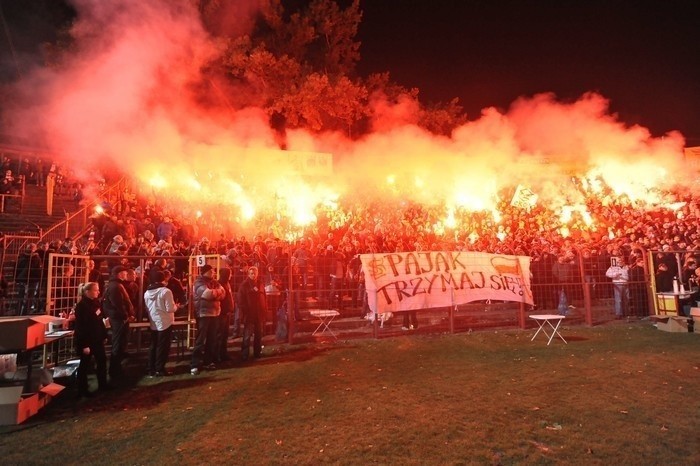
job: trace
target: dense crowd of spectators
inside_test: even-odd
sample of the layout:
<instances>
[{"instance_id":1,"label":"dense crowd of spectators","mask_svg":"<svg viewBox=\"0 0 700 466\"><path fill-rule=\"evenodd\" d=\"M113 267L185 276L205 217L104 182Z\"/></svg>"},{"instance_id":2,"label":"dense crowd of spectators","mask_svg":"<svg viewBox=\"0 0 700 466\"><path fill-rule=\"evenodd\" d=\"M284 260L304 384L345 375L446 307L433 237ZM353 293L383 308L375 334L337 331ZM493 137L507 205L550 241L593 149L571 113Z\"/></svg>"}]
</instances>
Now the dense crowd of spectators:
<instances>
[{"instance_id":1,"label":"dense crowd of spectators","mask_svg":"<svg viewBox=\"0 0 700 466\"><path fill-rule=\"evenodd\" d=\"M245 267L256 266L269 286L283 289L289 286L290 266L295 285L317 300L331 301L339 298L339 289L349 290L353 307L359 305L357 286L362 280L358 254L423 250L462 250L531 256L532 287L542 284L613 283L616 279L605 275L613 259L627 269L640 265L642 274L633 270L633 281L642 281L661 272L659 268L664 263L669 274L683 282L686 289L693 288L694 264L700 259L700 205L693 195L676 196L676 204L652 207L623 198L602 199L592 194L585 198L586 217L576 213L564 223L559 214L540 204L527 209L513 206L506 195L496 208L498 219L492 211L471 212L457 209L454 213L454 227L449 227L445 219L445 207L398 200L346 199L333 208L321 206L315 211L316 222L302 230L298 227L285 229L274 216L259 216L256 225L258 232L250 237L243 234L232 234L230 229L215 231L209 226L202 235L204 222L201 218L187 219L161 205L150 192L136 187L123 191L117 200L102 202L93 216L90 232L80 239L39 245L38 251L88 254L94 256L175 256L184 260L171 260L169 266L178 280L186 277L188 255L218 254L233 271L232 278L234 288L245 279ZM536 304L544 308L562 307L562 294L535 292ZM646 262L636 263L648 250L669 251L655 258L654 270L648 270ZM567 305L581 294L577 290L569 293ZM116 257L106 265L129 264ZM664 279L658 288L671 286Z\"/></svg>"},{"instance_id":2,"label":"dense crowd of spectators","mask_svg":"<svg viewBox=\"0 0 700 466\"><path fill-rule=\"evenodd\" d=\"M635 269L629 282L644 281L648 276L658 274L661 263L689 289L694 271L690 270L700 257L699 204L697 198L689 195L676 199L676 204L652 207L623 198L603 203L597 196L589 195L584 203L590 217L574 214L565 224L556 213L539 204L527 210L513 206L506 197L496 208L500 218L496 219L492 212L454 211L455 228L446 227L444 206L428 206L412 202L363 199L349 199L333 208L319 207L315 213L317 221L300 232L299 228L283 230L278 219L260 217L257 224L258 232L251 237L207 230L212 239L200 234L201 222L163 213L152 196L142 196L136 190L127 192L115 205L103 205L103 213L93 216L93 228L83 241L82 252L95 255L189 256L195 254L218 254L234 269L234 279L245 279L245 266L255 266L279 286L288 286L289 264L300 289L331 290L327 292L308 292L317 299L330 300L338 296L338 288L352 289L352 306L358 304L355 286L361 279L359 253L428 250L450 250L477 251L531 256L533 284L579 283L583 280L600 284L615 282L606 273L613 260L627 270L642 266L641 275ZM654 270L648 270L646 262L637 263L646 250L669 251L655 258ZM540 307L555 308L551 292L540 297ZM176 277L181 278L186 269L183 262L179 267L174 263ZM669 286L663 281L658 289Z\"/></svg>"}]
</instances>

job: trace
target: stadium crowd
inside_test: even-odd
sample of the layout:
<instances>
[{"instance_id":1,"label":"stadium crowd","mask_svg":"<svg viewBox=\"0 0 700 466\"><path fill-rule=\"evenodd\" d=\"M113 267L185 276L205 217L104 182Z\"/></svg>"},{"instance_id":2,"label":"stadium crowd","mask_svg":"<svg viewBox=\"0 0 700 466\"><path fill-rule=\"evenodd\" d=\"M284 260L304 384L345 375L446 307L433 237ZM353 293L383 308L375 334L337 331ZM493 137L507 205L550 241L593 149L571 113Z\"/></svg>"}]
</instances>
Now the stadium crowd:
<instances>
[{"instance_id":1,"label":"stadium crowd","mask_svg":"<svg viewBox=\"0 0 700 466\"><path fill-rule=\"evenodd\" d=\"M148 372L153 376L168 375L165 367L175 312L184 308L190 285L199 329L191 364L192 375L228 358L229 329L243 338L241 357L247 359L252 338L253 357L260 358L268 311L272 314L273 326L279 333L278 319L286 317L286 306L292 306L294 318L300 319L299 300L314 301L323 308L348 309L363 317L367 309L360 254L417 251L472 251L531 256L531 285L536 308L568 313L583 293L582 283L589 284L593 299L610 298L617 318L649 315L648 284L652 278L657 291L689 290L682 301L684 314L699 299L700 255L699 202L691 195L676 199L674 204L652 207L622 199L585 198L587 216L575 214L566 220L540 204L524 208L513 204L507 196L494 209L499 213L456 211L454 227L446 226L444 206L429 206L407 201L383 202L361 199L316 208L316 223L291 236L274 216L258 217L253 237L214 228L199 217L191 221L134 187L121 191L117 199L99 201L93 213L89 230L81 238L31 244L19 255L14 276L7 279L16 285L19 314L42 311L49 253L89 255L88 283L83 284L75 312L78 318L76 332L105 334L98 317L103 311L111 323L110 381L119 381L129 323L138 320L151 322L151 346ZM106 359L100 342L87 338L79 352L86 365L92 356L98 359L100 386L108 387L105 376ZM207 264L193 277L188 277L189 257L195 255L217 255L224 265L217 271ZM71 260L63 261L57 283L59 291L78 286ZM404 313L404 330L418 328L415 313ZM284 299L289 289L301 290L293 304ZM82 372L79 396L89 396ZM57 293L57 304L75 295ZM654 250L651 271L645 253ZM146 292L140 297L139 279Z\"/></svg>"},{"instance_id":2,"label":"stadium crowd","mask_svg":"<svg viewBox=\"0 0 700 466\"><path fill-rule=\"evenodd\" d=\"M591 282L612 284L616 279L606 275L612 260L626 270L641 266L641 273L625 280L642 281L650 275L663 275L656 288L662 291L671 286L675 276L689 289L694 288L697 264L700 259L700 203L693 195L676 196L676 204L652 207L623 198L589 196L584 200L589 218L576 213L564 223L559 215L539 204L526 209L513 205L506 195L496 208L500 218L494 218L493 212L455 211L455 228L445 226L445 206L428 206L406 201L380 202L367 199L348 200L333 208L319 206L315 213L317 222L292 238L274 216L257 218L256 233L251 237L230 231L215 231L200 218L188 220L171 209L158 205L157 198L136 186L122 192L116 202L102 202L91 217L92 225L85 237L38 245L37 252L44 266L49 252L77 253L95 256L157 256L184 257L201 254L218 254L232 270L231 278L234 289L245 279L246 267L255 265L269 286L284 288L295 286L331 292L315 292L317 300L338 298L338 289L351 290L352 308L359 305L357 289L362 280L358 255L363 253L432 250L473 251L531 256L532 287L542 284ZM187 272L187 260L171 260L168 265L176 279L184 279ZM552 303L553 293L534 293L540 308L555 308L563 303ZM637 263L645 251L658 251L652 271L647 270L646 262ZM30 260L21 256L15 279L20 282L30 274L24 266ZM129 265L129 261L116 257L105 265ZM290 263L295 283L288 283ZM601 287L611 296L613 287ZM641 308L634 312L646 314Z\"/></svg>"}]
</instances>

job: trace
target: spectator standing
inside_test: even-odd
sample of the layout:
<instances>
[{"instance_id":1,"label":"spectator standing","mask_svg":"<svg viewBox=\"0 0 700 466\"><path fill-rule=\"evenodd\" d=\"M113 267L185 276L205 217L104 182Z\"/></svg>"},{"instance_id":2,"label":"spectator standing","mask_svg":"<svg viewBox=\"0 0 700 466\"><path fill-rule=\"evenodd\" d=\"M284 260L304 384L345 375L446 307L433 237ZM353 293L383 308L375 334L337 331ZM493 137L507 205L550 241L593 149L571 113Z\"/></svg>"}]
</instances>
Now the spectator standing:
<instances>
[{"instance_id":1,"label":"spectator standing","mask_svg":"<svg viewBox=\"0 0 700 466\"><path fill-rule=\"evenodd\" d=\"M148 272L148 280L149 284L155 283L155 279L159 277L158 273L164 271L167 265L167 260L161 257L161 258L156 258Z\"/></svg>"},{"instance_id":2,"label":"spectator standing","mask_svg":"<svg viewBox=\"0 0 700 466\"><path fill-rule=\"evenodd\" d=\"M111 329L111 351L109 373L110 379L114 382L123 378L123 373L122 362L126 355L126 351L129 327L129 323L134 321L134 308L125 287L128 268L117 264L112 270L111 275L106 287L103 299L103 310L108 318Z\"/></svg>"},{"instance_id":3,"label":"spectator standing","mask_svg":"<svg viewBox=\"0 0 700 466\"><path fill-rule=\"evenodd\" d=\"M15 276L15 281L18 285L19 315L23 315L30 309L38 295L38 287L42 277L42 262L37 251L37 243L29 243L18 258Z\"/></svg>"},{"instance_id":4,"label":"spectator standing","mask_svg":"<svg viewBox=\"0 0 700 466\"><path fill-rule=\"evenodd\" d=\"M102 250L106 251L109 255L112 248L111 242L116 240L118 235L119 229L117 223L114 218L106 214L102 226L100 237L100 242L99 244ZM114 247L115 251L119 244ZM119 239L122 239L121 235Z\"/></svg>"},{"instance_id":5,"label":"spectator standing","mask_svg":"<svg viewBox=\"0 0 700 466\"><path fill-rule=\"evenodd\" d=\"M611 265L606 272L606 276L612 280L613 286L614 309L617 320L626 316L629 297L629 290L628 286L629 278L629 270L622 256L613 258Z\"/></svg>"},{"instance_id":6,"label":"spectator standing","mask_svg":"<svg viewBox=\"0 0 700 466\"><path fill-rule=\"evenodd\" d=\"M74 265L66 261L61 267L60 274L55 281L53 285L55 292L55 302L54 309L60 313L66 316L70 315L73 303L75 303L75 295L77 283L77 279L75 276L75 269Z\"/></svg>"},{"instance_id":7,"label":"spectator standing","mask_svg":"<svg viewBox=\"0 0 700 466\"><path fill-rule=\"evenodd\" d=\"M596 287L600 273L598 266L599 262L598 261L597 252L587 249L582 250L581 258L584 283L589 287L590 295L593 299L597 298L597 291Z\"/></svg>"},{"instance_id":8,"label":"spectator standing","mask_svg":"<svg viewBox=\"0 0 700 466\"><path fill-rule=\"evenodd\" d=\"M569 300L572 296L570 290L575 278L575 266L568 255L564 254L560 254L552 267L552 275L557 285L556 290L558 302L557 309L561 315L567 315L569 308L573 308Z\"/></svg>"},{"instance_id":9,"label":"spectator standing","mask_svg":"<svg viewBox=\"0 0 700 466\"><path fill-rule=\"evenodd\" d=\"M99 286L99 290L104 290L105 286L105 281L99 266L98 266L94 260L90 259L87 263L88 275L88 282L96 282Z\"/></svg>"},{"instance_id":10,"label":"spectator standing","mask_svg":"<svg viewBox=\"0 0 700 466\"><path fill-rule=\"evenodd\" d=\"M205 369L216 369L214 362L216 351L218 317L221 311L221 301L225 296L225 290L214 278L214 268L209 265L203 265L200 270L200 274L195 280L193 287L193 294L194 306L197 319L197 335L192 354L191 367L191 375L197 375L200 371L200 366L203 362Z\"/></svg>"},{"instance_id":11,"label":"spectator standing","mask_svg":"<svg viewBox=\"0 0 700 466\"><path fill-rule=\"evenodd\" d=\"M172 223L170 217L164 217L162 222L158 225L156 233L159 240L163 240L167 242L172 242L173 237L175 234L175 225Z\"/></svg>"},{"instance_id":12,"label":"spectator standing","mask_svg":"<svg viewBox=\"0 0 700 466\"><path fill-rule=\"evenodd\" d=\"M221 301L221 311L219 318L217 329L217 349L215 354L217 362L226 361L230 360L227 350L228 344L228 340L231 322L231 318L234 312L234 301L231 284L231 269L227 267L221 267L219 275L219 283L225 291L225 295Z\"/></svg>"},{"instance_id":13,"label":"spectator standing","mask_svg":"<svg viewBox=\"0 0 700 466\"><path fill-rule=\"evenodd\" d=\"M143 302L141 298L139 279L136 270L132 267L127 267L126 280L124 284L126 290L134 309L134 316L137 321L141 321L142 319Z\"/></svg>"},{"instance_id":14,"label":"spectator standing","mask_svg":"<svg viewBox=\"0 0 700 466\"><path fill-rule=\"evenodd\" d=\"M43 187L45 184L45 165L43 160L41 157L37 157L35 162L36 174L36 182L37 186Z\"/></svg>"},{"instance_id":15,"label":"spectator standing","mask_svg":"<svg viewBox=\"0 0 700 466\"><path fill-rule=\"evenodd\" d=\"M631 303L632 315L639 317L648 316L649 314L649 305L644 266L644 258L642 256L636 258L635 262L629 270L629 282Z\"/></svg>"},{"instance_id":16,"label":"spectator standing","mask_svg":"<svg viewBox=\"0 0 700 466\"><path fill-rule=\"evenodd\" d=\"M270 264L267 269L262 278L265 290L267 306L268 309L272 315L273 329L277 329L278 315L278 310L282 303L282 281L275 272L274 266Z\"/></svg>"},{"instance_id":17,"label":"spectator standing","mask_svg":"<svg viewBox=\"0 0 700 466\"><path fill-rule=\"evenodd\" d=\"M75 316L74 339L76 350L80 359L80 363L77 372L78 397L89 397L93 394L89 391L87 375L94 356L98 383L98 390L103 391L109 389L107 382L105 343L107 336L107 331L104 324L104 319L99 298L100 290L99 285L93 281L81 285L79 292L82 297L75 307Z\"/></svg>"},{"instance_id":18,"label":"spectator standing","mask_svg":"<svg viewBox=\"0 0 700 466\"><path fill-rule=\"evenodd\" d=\"M347 274L348 287L351 298L351 305L353 309L358 306L359 286L359 275L361 267L361 260L359 254L354 254L348 263Z\"/></svg>"},{"instance_id":19,"label":"spectator standing","mask_svg":"<svg viewBox=\"0 0 700 466\"><path fill-rule=\"evenodd\" d=\"M240 297L238 293L240 286L247 276L248 266L246 262L239 260L234 261L233 270L232 290L236 295L234 299L233 330L233 334L234 338L241 335L240 328L241 321L240 302Z\"/></svg>"},{"instance_id":20,"label":"spectator standing","mask_svg":"<svg viewBox=\"0 0 700 466\"><path fill-rule=\"evenodd\" d=\"M314 258L314 272L316 287L316 296L320 307L327 307L330 291L330 283L331 275L334 259L333 245L329 245L324 249L322 245L318 245L316 254Z\"/></svg>"},{"instance_id":21,"label":"spectator standing","mask_svg":"<svg viewBox=\"0 0 700 466\"><path fill-rule=\"evenodd\" d=\"M673 291L673 284L674 276L672 272L670 272L668 265L664 262L660 262L657 267L655 278L656 292L669 292Z\"/></svg>"},{"instance_id":22,"label":"spectator standing","mask_svg":"<svg viewBox=\"0 0 700 466\"><path fill-rule=\"evenodd\" d=\"M341 250L333 250L332 259L330 263L329 275L330 277L330 287L329 298L330 308L333 309L337 307L338 310L342 310L344 287L344 282L347 259ZM332 248L334 246L329 245L328 248Z\"/></svg>"},{"instance_id":23,"label":"spectator standing","mask_svg":"<svg viewBox=\"0 0 700 466\"><path fill-rule=\"evenodd\" d=\"M144 293L144 299L148 314L150 325L151 340L149 352L148 367L148 374L152 377L167 376L166 366L172 337L172 328L177 307L172 292L168 288L165 274L160 271L153 274L153 280Z\"/></svg>"},{"instance_id":24,"label":"spectator standing","mask_svg":"<svg viewBox=\"0 0 700 466\"><path fill-rule=\"evenodd\" d=\"M185 306L187 302L187 298L186 293L181 281L174 277L170 269L164 269L163 273L165 276L167 287L171 290L174 299L177 306Z\"/></svg>"},{"instance_id":25,"label":"spectator standing","mask_svg":"<svg viewBox=\"0 0 700 466\"><path fill-rule=\"evenodd\" d=\"M684 261L682 269L680 278L685 290L689 290L691 286L690 280L695 277L695 270L697 267L697 261L694 256L690 255Z\"/></svg>"},{"instance_id":26,"label":"spectator standing","mask_svg":"<svg viewBox=\"0 0 700 466\"><path fill-rule=\"evenodd\" d=\"M244 330L241 351L241 358L244 362L249 358L251 336L253 336L253 356L258 359L262 354L262 338L263 326L266 310L266 299L264 286L260 278L258 269L255 267L249 267L247 271L247 277L240 286L239 293L241 315L241 319L244 326Z\"/></svg>"},{"instance_id":27,"label":"spectator standing","mask_svg":"<svg viewBox=\"0 0 700 466\"><path fill-rule=\"evenodd\" d=\"M298 248L292 253L292 263L295 268L300 279L300 284L302 291L302 297L305 298L308 292L309 278L309 267L312 256L308 248L308 243L306 239L302 239Z\"/></svg>"}]
</instances>

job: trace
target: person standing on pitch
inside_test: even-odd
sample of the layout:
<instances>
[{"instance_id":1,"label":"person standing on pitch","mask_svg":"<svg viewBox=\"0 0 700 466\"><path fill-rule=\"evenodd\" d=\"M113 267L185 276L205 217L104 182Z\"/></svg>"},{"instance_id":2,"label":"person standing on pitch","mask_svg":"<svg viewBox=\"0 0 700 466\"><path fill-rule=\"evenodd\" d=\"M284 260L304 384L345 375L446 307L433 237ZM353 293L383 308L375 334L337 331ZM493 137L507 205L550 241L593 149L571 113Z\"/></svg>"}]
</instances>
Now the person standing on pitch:
<instances>
[{"instance_id":1,"label":"person standing on pitch","mask_svg":"<svg viewBox=\"0 0 700 466\"><path fill-rule=\"evenodd\" d=\"M253 357L260 358L262 354L262 335L266 309L266 298L264 286L259 276L258 268L253 266L248 269L246 278L241 285L238 294L240 299L241 319L244 325L244 329L241 352L241 358L244 362L249 358L250 339L252 334L254 338L253 343Z\"/></svg>"},{"instance_id":2,"label":"person standing on pitch","mask_svg":"<svg viewBox=\"0 0 700 466\"><path fill-rule=\"evenodd\" d=\"M200 268L200 274L196 279L193 286L194 307L197 318L197 335L192 354L191 367L191 375L198 375L202 362L205 368L212 370L216 368L213 362L216 356L218 317L221 311L221 301L225 298L226 292L219 282L215 280L213 266L205 265Z\"/></svg>"},{"instance_id":3,"label":"person standing on pitch","mask_svg":"<svg viewBox=\"0 0 700 466\"><path fill-rule=\"evenodd\" d=\"M172 336L172 327L177 306L174 299L172 291L167 286L167 282L164 271L156 271L150 274L152 282L144 294L144 298L147 309L150 324L151 338L148 365L149 376L158 377L168 375L165 368L167 362Z\"/></svg>"}]
</instances>

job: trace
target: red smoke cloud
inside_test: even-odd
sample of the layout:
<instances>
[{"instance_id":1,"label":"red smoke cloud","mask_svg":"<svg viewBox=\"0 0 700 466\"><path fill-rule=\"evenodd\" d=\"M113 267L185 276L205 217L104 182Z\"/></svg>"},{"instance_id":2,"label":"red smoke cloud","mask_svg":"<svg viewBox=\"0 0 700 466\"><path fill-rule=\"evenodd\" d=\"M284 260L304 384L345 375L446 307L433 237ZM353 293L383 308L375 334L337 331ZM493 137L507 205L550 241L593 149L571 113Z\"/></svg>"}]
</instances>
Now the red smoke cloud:
<instances>
[{"instance_id":1,"label":"red smoke cloud","mask_svg":"<svg viewBox=\"0 0 700 466\"><path fill-rule=\"evenodd\" d=\"M570 201L572 195L567 184L573 169L582 174L597 167L599 176L630 176L632 184L662 166L671 173L683 173L679 168L684 141L678 132L654 139L644 127L628 127L610 112L607 100L598 94L588 93L575 102L558 102L551 93L519 98L505 114L489 107L480 117L456 129L450 137L435 136L415 126L419 105L408 95L392 105L380 96L373 100L373 132L356 141L334 133L316 135L300 130L287 131L288 150L334 153L335 169L333 179L312 187L286 165L264 166L255 148L276 149L275 136L262 109L250 108L210 111L198 105L197 91L215 92L199 70L218 53L217 44L207 35L191 2L156 0L74 0L79 15L71 32L76 44L59 67L36 70L16 88L23 98L23 108L14 114L15 132L44 141L71 166L87 174L107 159L146 182L154 175L165 176L181 188L183 174L217 172L228 180L206 194L214 198L231 195L231 183L235 181L252 203L264 202L289 186L298 186L318 201L325 191L374 193L384 197L388 178L399 180L392 186L405 198L425 202L488 208L500 188L524 183L538 192L544 202L560 205ZM224 15L221 26L246 33L262 0L239 3L241 14ZM605 169L610 161L624 163L625 170ZM655 186L663 182L663 178L651 177Z\"/></svg>"}]
</instances>

